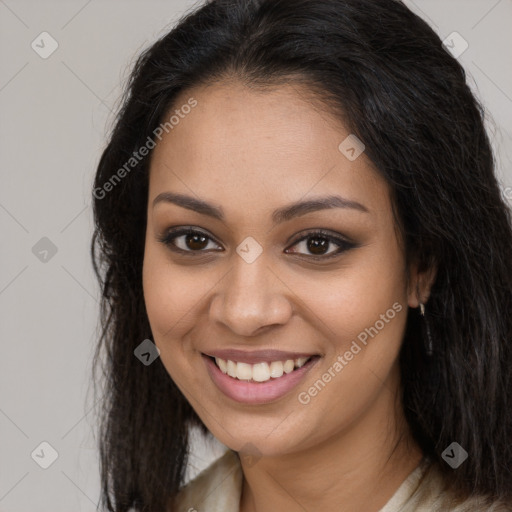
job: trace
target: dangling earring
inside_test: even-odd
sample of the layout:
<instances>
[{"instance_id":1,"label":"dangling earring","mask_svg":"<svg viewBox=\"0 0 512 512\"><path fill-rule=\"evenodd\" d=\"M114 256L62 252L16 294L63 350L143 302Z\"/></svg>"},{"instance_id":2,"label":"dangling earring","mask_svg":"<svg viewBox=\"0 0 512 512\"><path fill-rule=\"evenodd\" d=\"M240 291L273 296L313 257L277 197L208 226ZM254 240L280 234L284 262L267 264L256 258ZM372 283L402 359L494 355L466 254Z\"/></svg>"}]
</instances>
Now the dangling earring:
<instances>
[{"instance_id":1,"label":"dangling earring","mask_svg":"<svg viewBox=\"0 0 512 512\"><path fill-rule=\"evenodd\" d=\"M428 320L425 314L425 305L422 303L420 303L420 313L422 317L422 332L426 351L426 355L430 357L433 353L433 344Z\"/></svg>"}]
</instances>

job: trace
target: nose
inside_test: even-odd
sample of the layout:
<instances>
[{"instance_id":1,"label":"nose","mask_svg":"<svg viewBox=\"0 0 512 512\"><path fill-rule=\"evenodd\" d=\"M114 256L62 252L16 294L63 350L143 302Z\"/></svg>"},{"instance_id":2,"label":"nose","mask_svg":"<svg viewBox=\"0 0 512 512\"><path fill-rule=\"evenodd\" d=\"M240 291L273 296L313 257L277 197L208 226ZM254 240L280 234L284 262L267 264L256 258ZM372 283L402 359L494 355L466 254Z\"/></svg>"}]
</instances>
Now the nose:
<instances>
[{"instance_id":1,"label":"nose","mask_svg":"<svg viewBox=\"0 0 512 512\"><path fill-rule=\"evenodd\" d=\"M236 254L232 269L218 285L217 292L210 305L210 320L215 323L223 325L239 336L253 336L265 331L272 326L280 326L286 324L294 313L290 297L292 294L290 290L268 264L263 254L255 261L248 263Z\"/></svg>"}]
</instances>

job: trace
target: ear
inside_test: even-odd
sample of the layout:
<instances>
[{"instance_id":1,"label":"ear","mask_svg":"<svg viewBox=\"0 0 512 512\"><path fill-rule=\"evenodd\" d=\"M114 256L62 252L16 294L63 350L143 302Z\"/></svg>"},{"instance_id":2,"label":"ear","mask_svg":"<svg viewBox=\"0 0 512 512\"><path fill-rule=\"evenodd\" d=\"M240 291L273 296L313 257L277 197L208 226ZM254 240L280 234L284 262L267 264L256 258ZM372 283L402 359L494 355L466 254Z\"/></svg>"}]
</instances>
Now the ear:
<instances>
[{"instance_id":1,"label":"ear","mask_svg":"<svg viewBox=\"0 0 512 512\"><path fill-rule=\"evenodd\" d=\"M433 286L437 273L437 265L433 264L423 271L419 272L417 263L410 264L409 273L408 298L408 306L412 308L418 308L420 303L426 304L429 298L432 286Z\"/></svg>"}]
</instances>

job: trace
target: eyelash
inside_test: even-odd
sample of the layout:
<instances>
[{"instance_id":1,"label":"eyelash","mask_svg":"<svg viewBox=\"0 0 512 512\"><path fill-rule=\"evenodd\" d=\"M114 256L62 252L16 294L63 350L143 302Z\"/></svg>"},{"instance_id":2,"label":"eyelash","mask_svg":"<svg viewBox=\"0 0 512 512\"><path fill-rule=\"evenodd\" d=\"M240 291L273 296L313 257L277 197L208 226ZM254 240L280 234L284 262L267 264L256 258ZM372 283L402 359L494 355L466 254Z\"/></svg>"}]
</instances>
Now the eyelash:
<instances>
[{"instance_id":1,"label":"eyelash","mask_svg":"<svg viewBox=\"0 0 512 512\"><path fill-rule=\"evenodd\" d=\"M321 229L309 232L292 243L291 247L311 238L318 238L327 239L328 243L333 243L338 246L338 250L328 254L319 256L311 255L306 255L302 253L297 253L310 259L315 260L326 260L340 255L344 252L356 247L358 245ZM201 235L220 245L217 241L202 231L192 228L186 227L169 230L163 236L158 238L158 241L164 244L172 251L188 255L195 256L199 253L206 252L206 249L196 250L185 250L178 247L174 244L174 240L179 237L185 235Z\"/></svg>"}]
</instances>

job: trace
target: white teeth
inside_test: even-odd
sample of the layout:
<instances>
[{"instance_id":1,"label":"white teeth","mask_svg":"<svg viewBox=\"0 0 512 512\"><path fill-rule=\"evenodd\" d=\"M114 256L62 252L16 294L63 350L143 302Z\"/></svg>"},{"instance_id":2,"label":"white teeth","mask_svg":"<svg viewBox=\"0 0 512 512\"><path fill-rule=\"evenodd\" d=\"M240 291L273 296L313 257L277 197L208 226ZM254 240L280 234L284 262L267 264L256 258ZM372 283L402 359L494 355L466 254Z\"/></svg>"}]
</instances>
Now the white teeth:
<instances>
[{"instance_id":1,"label":"white teeth","mask_svg":"<svg viewBox=\"0 0 512 512\"><path fill-rule=\"evenodd\" d=\"M250 380L252 377L252 369L250 364L244 363L237 363L236 366L236 375L239 380Z\"/></svg>"},{"instance_id":2,"label":"white teeth","mask_svg":"<svg viewBox=\"0 0 512 512\"><path fill-rule=\"evenodd\" d=\"M223 373L227 373L227 362L219 358L215 358L215 360L217 364Z\"/></svg>"},{"instance_id":3,"label":"white teeth","mask_svg":"<svg viewBox=\"0 0 512 512\"><path fill-rule=\"evenodd\" d=\"M267 362L263 362L253 365L252 366L252 379L257 382L263 382L269 380L271 376L270 374L270 370L269 366Z\"/></svg>"},{"instance_id":4,"label":"white teeth","mask_svg":"<svg viewBox=\"0 0 512 512\"><path fill-rule=\"evenodd\" d=\"M290 373L294 370L295 362L294 360L286 360L284 364L283 365L283 369L286 374Z\"/></svg>"},{"instance_id":5,"label":"white teeth","mask_svg":"<svg viewBox=\"0 0 512 512\"><path fill-rule=\"evenodd\" d=\"M295 359L295 367L299 368L301 367L308 361L309 357L303 357L301 358Z\"/></svg>"},{"instance_id":6,"label":"white teeth","mask_svg":"<svg viewBox=\"0 0 512 512\"><path fill-rule=\"evenodd\" d=\"M237 365L235 362L228 360L227 363L227 374L232 377L235 378L237 378L237 372L236 367L237 369Z\"/></svg>"},{"instance_id":7,"label":"white teeth","mask_svg":"<svg viewBox=\"0 0 512 512\"><path fill-rule=\"evenodd\" d=\"M308 357L302 357L295 360L291 359L284 361L274 361L269 364L265 362L258 363L253 365L245 363L239 363L229 360L224 360L216 357L215 361L217 365L223 373L237 379L246 381L265 382L273 378L275 379L281 377L284 373L289 374L296 368L302 367L310 358Z\"/></svg>"},{"instance_id":8,"label":"white teeth","mask_svg":"<svg viewBox=\"0 0 512 512\"><path fill-rule=\"evenodd\" d=\"M280 362L275 361L271 363L270 368L270 376L274 378L278 378L282 376L284 371L283 368L283 364Z\"/></svg>"}]
</instances>

